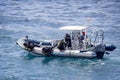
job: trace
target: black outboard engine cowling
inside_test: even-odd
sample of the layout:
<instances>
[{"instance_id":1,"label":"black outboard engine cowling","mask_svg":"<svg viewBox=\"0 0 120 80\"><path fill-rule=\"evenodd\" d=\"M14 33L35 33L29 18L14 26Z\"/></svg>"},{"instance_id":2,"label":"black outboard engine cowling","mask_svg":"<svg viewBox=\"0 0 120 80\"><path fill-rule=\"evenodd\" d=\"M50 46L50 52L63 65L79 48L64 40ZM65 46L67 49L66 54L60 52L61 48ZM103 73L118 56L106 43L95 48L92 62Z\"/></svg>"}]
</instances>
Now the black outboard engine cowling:
<instances>
[{"instance_id":1,"label":"black outboard engine cowling","mask_svg":"<svg viewBox=\"0 0 120 80\"><path fill-rule=\"evenodd\" d=\"M105 51L105 45L104 44L100 44L94 47L94 51L96 52L97 56L96 57L100 59L102 59L104 55Z\"/></svg>"},{"instance_id":2,"label":"black outboard engine cowling","mask_svg":"<svg viewBox=\"0 0 120 80\"><path fill-rule=\"evenodd\" d=\"M108 51L112 51L117 48L115 47L117 46L112 45L108 45L110 46L105 46L105 50Z\"/></svg>"}]
</instances>

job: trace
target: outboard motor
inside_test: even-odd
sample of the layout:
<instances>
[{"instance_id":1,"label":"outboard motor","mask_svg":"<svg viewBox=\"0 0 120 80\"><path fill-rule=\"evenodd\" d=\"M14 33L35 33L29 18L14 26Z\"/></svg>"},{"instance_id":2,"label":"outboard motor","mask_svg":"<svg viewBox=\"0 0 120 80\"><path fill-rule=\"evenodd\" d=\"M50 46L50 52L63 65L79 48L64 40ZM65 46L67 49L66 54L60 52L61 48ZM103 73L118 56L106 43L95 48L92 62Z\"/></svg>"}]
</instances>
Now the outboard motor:
<instances>
[{"instance_id":1,"label":"outboard motor","mask_svg":"<svg viewBox=\"0 0 120 80\"><path fill-rule=\"evenodd\" d=\"M100 44L94 47L94 51L95 51L97 56L96 57L100 59L102 59L104 55L105 51L105 46L102 44Z\"/></svg>"},{"instance_id":2,"label":"outboard motor","mask_svg":"<svg viewBox=\"0 0 120 80\"><path fill-rule=\"evenodd\" d=\"M105 46L105 50L108 51L112 51L117 48L115 47L117 46L112 45L108 46Z\"/></svg>"},{"instance_id":3,"label":"outboard motor","mask_svg":"<svg viewBox=\"0 0 120 80\"><path fill-rule=\"evenodd\" d=\"M104 39L104 32L102 30L96 31L95 41L94 41L94 50L96 52L96 56L97 58L102 59L104 55L105 52L105 46L103 42ZM96 42L98 43L99 42L101 44L95 45ZM99 41L97 42L97 41Z\"/></svg>"}]
</instances>

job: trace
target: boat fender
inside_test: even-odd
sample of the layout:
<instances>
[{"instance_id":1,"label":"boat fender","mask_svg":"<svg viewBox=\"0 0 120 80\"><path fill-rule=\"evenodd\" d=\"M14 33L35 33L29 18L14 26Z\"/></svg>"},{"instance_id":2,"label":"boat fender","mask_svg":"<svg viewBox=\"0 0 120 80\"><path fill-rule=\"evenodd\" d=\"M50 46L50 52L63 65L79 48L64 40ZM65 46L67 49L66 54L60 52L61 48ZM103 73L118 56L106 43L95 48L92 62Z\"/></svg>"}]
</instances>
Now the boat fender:
<instances>
[{"instance_id":1,"label":"boat fender","mask_svg":"<svg viewBox=\"0 0 120 80\"><path fill-rule=\"evenodd\" d=\"M42 49L42 53L47 56L49 56L47 57L51 56L51 54L53 51L52 47L45 47Z\"/></svg>"}]
</instances>

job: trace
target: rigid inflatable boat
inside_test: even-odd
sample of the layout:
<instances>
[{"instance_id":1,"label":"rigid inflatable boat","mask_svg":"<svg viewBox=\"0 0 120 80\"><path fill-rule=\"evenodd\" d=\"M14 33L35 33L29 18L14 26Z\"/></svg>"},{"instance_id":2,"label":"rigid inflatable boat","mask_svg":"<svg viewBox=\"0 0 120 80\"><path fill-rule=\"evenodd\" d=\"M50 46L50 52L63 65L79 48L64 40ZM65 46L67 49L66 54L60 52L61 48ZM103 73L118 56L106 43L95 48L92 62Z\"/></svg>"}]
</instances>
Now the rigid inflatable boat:
<instances>
[{"instance_id":1,"label":"rigid inflatable boat","mask_svg":"<svg viewBox=\"0 0 120 80\"><path fill-rule=\"evenodd\" d=\"M72 33L67 33L63 39L59 40L47 40L41 41L29 39L27 35L25 38L18 39L16 43L22 48L26 50L32 52L29 54L37 55L37 56L58 57L70 57L87 58L97 58L101 59L103 58L105 53L109 54L108 51L113 51L116 47L114 45L106 46L106 44L104 42L104 32L101 30L93 32L89 35L88 36L87 29L89 27L83 26L65 26L58 29L63 30L68 30ZM94 38L94 40L92 40L93 36L91 35L95 35Z\"/></svg>"}]
</instances>

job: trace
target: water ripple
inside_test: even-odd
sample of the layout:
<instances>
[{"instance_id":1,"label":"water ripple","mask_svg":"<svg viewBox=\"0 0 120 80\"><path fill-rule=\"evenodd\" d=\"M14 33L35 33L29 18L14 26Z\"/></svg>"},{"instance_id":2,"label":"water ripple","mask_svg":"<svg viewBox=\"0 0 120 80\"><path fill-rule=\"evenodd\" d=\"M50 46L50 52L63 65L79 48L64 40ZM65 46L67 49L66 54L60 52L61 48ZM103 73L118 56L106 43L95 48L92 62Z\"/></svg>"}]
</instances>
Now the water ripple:
<instances>
[{"instance_id":1,"label":"water ripple","mask_svg":"<svg viewBox=\"0 0 120 80\"><path fill-rule=\"evenodd\" d=\"M58 80L80 80L78 79L85 80L111 80L111 79L115 80L119 80L119 75L120 71L119 66L120 62L119 52L120 54L120 45L117 43L120 43L120 23L119 25L120 20L119 15L120 17L120 1L118 0L88 0L90 1L82 0L0 0L0 55L0 79L3 80ZM62 58L56 58L38 57L34 57L29 55L28 56L29 52L25 51L20 48L15 44L18 38L24 37L26 35L33 39L61 39L65 36L62 34L66 32L65 31L63 32L57 29L62 26L66 26L67 25L86 25L90 26L89 30L98 30L102 29L105 33L105 42L108 44L114 43L117 47L117 49L108 56L106 54L103 60L94 59Z\"/></svg>"}]
</instances>

